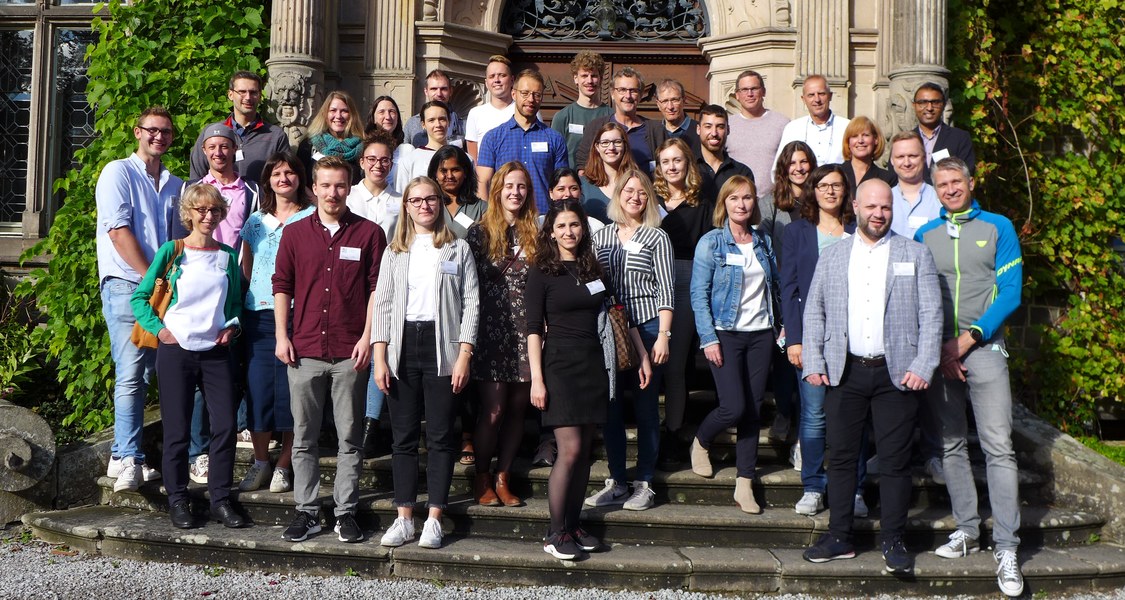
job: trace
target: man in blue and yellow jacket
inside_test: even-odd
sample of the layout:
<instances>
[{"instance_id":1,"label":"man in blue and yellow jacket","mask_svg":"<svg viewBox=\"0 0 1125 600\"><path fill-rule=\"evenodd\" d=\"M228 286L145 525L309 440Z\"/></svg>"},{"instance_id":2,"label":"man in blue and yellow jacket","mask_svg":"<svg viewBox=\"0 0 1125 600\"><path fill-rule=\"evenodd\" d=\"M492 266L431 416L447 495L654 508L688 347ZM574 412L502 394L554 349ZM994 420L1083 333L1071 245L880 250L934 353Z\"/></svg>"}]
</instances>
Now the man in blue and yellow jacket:
<instances>
[{"instance_id":1,"label":"man in blue and yellow jacket","mask_svg":"<svg viewBox=\"0 0 1125 600\"><path fill-rule=\"evenodd\" d=\"M974 183L968 165L957 157L941 159L934 168L933 179L942 208L939 218L919 228L914 238L929 247L937 266L943 302L944 324L940 385L932 387L929 399L941 416L944 472L957 528L935 553L946 558L963 557L980 548L980 518L977 508L977 493L968 457L966 401L973 407L981 448L985 452L987 480L994 523L993 537L999 589L1008 596L1020 596L1024 586L1016 554L1020 521L1017 465L1011 437L1012 405L1003 324L1020 304L1022 281L1022 258L1016 231L1008 218L982 210L972 198Z\"/></svg>"}]
</instances>

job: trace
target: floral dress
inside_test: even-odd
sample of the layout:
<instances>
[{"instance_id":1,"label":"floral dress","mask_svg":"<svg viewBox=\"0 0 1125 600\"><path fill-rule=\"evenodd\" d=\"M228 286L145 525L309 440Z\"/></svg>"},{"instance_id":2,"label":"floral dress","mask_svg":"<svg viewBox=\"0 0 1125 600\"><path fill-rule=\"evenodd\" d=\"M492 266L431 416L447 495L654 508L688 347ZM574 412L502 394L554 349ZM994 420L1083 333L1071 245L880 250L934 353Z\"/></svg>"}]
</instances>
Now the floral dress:
<instances>
[{"instance_id":1,"label":"floral dress","mask_svg":"<svg viewBox=\"0 0 1125 600\"><path fill-rule=\"evenodd\" d=\"M526 253L515 241L515 227L508 228L508 251L503 259L494 263L488 256L487 241L481 225L475 224L468 229L466 240L476 260L480 285L480 319L471 372L475 380L505 382L529 382L531 378L527 352L527 327L524 295L529 269Z\"/></svg>"}]
</instances>

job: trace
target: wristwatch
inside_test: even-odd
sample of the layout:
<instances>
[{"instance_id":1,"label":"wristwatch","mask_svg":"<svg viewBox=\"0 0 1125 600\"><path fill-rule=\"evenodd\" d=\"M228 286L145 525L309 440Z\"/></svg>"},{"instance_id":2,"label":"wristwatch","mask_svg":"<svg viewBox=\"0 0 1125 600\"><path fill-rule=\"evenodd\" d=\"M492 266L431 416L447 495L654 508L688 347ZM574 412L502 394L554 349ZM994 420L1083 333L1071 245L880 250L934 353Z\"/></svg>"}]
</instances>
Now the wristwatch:
<instances>
[{"instance_id":1,"label":"wristwatch","mask_svg":"<svg viewBox=\"0 0 1125 600\"><path fill-rule=\"evenodd\" d=\"M969 332L971 337L976 344L980 344L984 341L983 334L981 330L975 328L971 328Z\"/></svg>"},{"instance_id":2,"label":"wristwatch","mask_svg":"<svg viewBox=\"0 0 1125 600\"><path fill-rule=\"evenodd\" d=\"M670 339L672 336L672 334L670 330L661 330L660 329L659 334L663 335Z\"/></svg>"}]
</instances>

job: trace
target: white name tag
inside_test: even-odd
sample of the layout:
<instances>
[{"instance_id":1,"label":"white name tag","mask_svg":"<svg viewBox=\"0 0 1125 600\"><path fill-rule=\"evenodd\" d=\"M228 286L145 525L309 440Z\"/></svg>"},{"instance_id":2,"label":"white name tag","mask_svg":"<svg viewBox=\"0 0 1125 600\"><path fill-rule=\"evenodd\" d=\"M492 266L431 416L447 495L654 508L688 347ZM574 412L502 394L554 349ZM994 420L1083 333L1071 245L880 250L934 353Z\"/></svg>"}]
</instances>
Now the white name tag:
<instances>
[{"instance_id":1,"label":"white name tag","mask_svg":"<svg viewBox=\"0 0 1125 600\"><path fill-rule=\"evenodd\" d=\"M912 229L917 229L924 225L928 222L928 218L921 216L909 216L908 219L908 226Z\"/></svg>"},{"instance_id":2,"label":"white name tag","mask_svg":"<svg viewBox=\"0 0 1125 600\"><path fill-rule=\"evenodd\" d=\"M531 142L531 151L534 153L544 153L549 151L548 142Z\"/></svg>"},{"instance_id":3,"label":"white name tag","mask_svg":"<svg viewBox=\"0 0 1125 600\"><path fill-rule=\"evenodd\" d=\"M360 260L360 248L341 246L339 250L341 260L358 261Z\"/></svg>"},{"instance_id":4,"label":"white name tag","mask_svg":"<svg viewBox=\"0 0 1125 600\"><path fill-rule=\"evenodd\" d=\"M448 145L454 146L455 147L462 148L464 143L462 139L458 138L458 139L451 140L447 140Z\"/></svg>"},{"instance_id":5,"label":"white name tag","mask_svg":"<svg viewBox=\"0 0 1125 600\"><path fill-rule=\"evenodd\" d=\"M951 238L958 239L959 237L959 227L955 223L951 222L947 222L946 225L947 233Z\"/></svg>"},{"instance_id":6,"label":"white name tag","mask_svg":"<svg viewBox=\"0 0 1125 600\"><path fill-rule=\"evenodd\" d=\"M240 162L244 160L245 158L244 153L242 149L238 149L235 153L235 160L236 162Z\"/></svg>"},{"instance_id":7,"label":"white name tag","mask_svg":"<svg viewBox=\"0 0 1125 600\"><path fill-rule=\"evenodd\" d=\"M568 132L572 134L583 135L584 133L584 124L576 124L572 123L568 125Z\"/></svg>"},{"instance_id":8,"label":"white name tag","mask_svg":"<svg viewBox=\"0 0 1125 600\"><path fill-rule=\"evenodd\" d=\"M656 162L654 161L649 161L649 172L655 172L656 168Z\"/></svg>"},{"instance_id":9,"label":"white name tag","mask_svg":"<svg viewBox=\"0 0 1125 600\"><path fill-rule=\"evenodd\" d=\"M932 158L935 163L946 158L949 158L950 156L948 149L941 149L943 150L936 151L932 154Z\"/></svg>"},{"instance_id":10,"label":"white name tag","mask_svg":"<svg viewBox=\"0 0 1125 600\"><path fill-rule=\"evenodd\" d=\"M845 231L845 232L842 233L841 239L846 239L850 237L851 237L852 234L849 233Z\"/></svg>"},{"instance_id":11,"label":"white name tag","mask_svg":"<svg viewBox=\"0 0 1125 600\"><path fill-rule=\"evenodd\" d=\"M644 246L638 242L630 240L623 244L625 250L630 253L638 253L643 250Z\"/></svg>"},{"instance_id":12,"label":"white name tag","mask_svg":"<svg viewBox=\"0 0 1125 600\"><path fill-rule=\"evenodd\" d=\"M739 254L727 253L726 256L725 261L727 265L736 266L742 267L746 265L746 256Z\"/></svg>"},{"instance_id":13,"label":"white name tag","mask_svg":"<svg viewBox=\"0 0 1125 600\"><path fill-rule=\"evenodd\" d=\"M318 151L314 151L312 154L312 159L315 161L325 157L326 156Z\"/></svg>"},{"instance_id":14,"label":"white name tag","mask_svg":"<svg viewBox=\"0 0 1125 600\"><path fill-rule=\"evenodd\" d=\"M456 262L449 260L441 261L440 266L442 274L454 275L458 275L458 267Z\"/></svg>"},{"instance_id":15,"label":"white name tag","mask_svg":"<svg viewBox=\"0 0 1125 600\"><path fill-rule=\"evenodd\" d=\"M519 245L514 245L512 246L511 247L511 251L513 256L518 256L522 247Z\"/></svg>"},{"instance_id":16,"label":"white name tag","mask_svg":"<svg viewBox=\"0 0 1125 600\"><path fill-rule=\"evenodd\" d=\"M896 276L914 276L915 272L914 264L910 262L897 262L893 264L893 274Z\"/></svg>"},{"instance_id":17,"label":"white name tag","mask_svg":"<svg viewBox=\"0 0 1125 600\"><path fill-rule=\"evenodd\" d=\"M605 287L603 283L600 279L596 279L587 283L586 286L588 289L590 294L593 295L605 291Z\"/></svg>"},{"instance_id":18,"label":"white name tag","mask_svg":"<svg viewBox=\"0 0 1125 600\"><path fill-rule=\"evenodd\" d=\"M658 205L658 212L660 216L661 220L662 220L669 214L667 210L662 206Z\"/></svg>"},{"instance_id":19,"label":"white name tag","mask_svg":"<svg viewBox=\"0 0 1125 600\"><path fill-rule=\"evenodd\" d=\"M463 212L459 212L454 218L455 222L466 228L470 227L475 222L472 218Z\"/></svg>"}]
</instances>

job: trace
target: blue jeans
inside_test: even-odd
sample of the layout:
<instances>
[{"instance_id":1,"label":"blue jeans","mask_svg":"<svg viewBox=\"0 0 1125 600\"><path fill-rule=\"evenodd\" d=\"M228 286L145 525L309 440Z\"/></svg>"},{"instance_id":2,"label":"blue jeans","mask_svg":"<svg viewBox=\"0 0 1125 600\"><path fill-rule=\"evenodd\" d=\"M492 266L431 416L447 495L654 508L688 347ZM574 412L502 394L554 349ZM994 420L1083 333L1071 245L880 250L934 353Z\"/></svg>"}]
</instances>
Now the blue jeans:
<instances>
[{"instance_id":1,"label":"blue jeans","mask_svg":"<svg viewBox=\"0 0 1125 600\"><path fill-rule=\"evenodd\" d=\"M114 404L114 441L111 448L111 456L118 458L133 457L136 462L143 463L146 457L141 446L144 410L149 381L155 368L155 350L143 350L136 347L130 340L135 318L129 301L138 284L116 278L106 278L101 287L103 315L106 321L111 345L111 355L115 369Z\"/></svg>"},{"instance_id":2,"label":"blue jeans","mask_svg":"<svg viewBox=\"0 0 1125 600\"><path fill-rule=\"evenodd\" d=\"M930 390L939 400L944 448L943 466L953 513L958 529L979 539L981 519L977 509L978 497L968 455L966 403L971 405L975 418L980 445L985 455L988 492L994 522L993 541L997 550L1016 550L1021 540L1017 534L1021 521L1018 494L1018 469L1011 438L1012 424L1012 406L1006 351L1002 344L990 344L970 351L961 361L966 370L966 382L943 380L939 373L934 379L940 384Z\"/></svg>"},{"instance_id":3,"label":"blue jeans","mask_svg":"<svg viewBox=\"0 0 1125 600\"><path fill-rule=\"evenodd\" d=\"M625 464L626 442L621 391L625 386L632 386L634 409L638 432L638 454L636 480L650 482L654 477L660 434L659 399L663 366L653 365L653 373L646 388L640 389L636 371L620 374L618 399L609 403L608 416L603 435L611 476L618 482L626 482L626 468ZM646 350L650 353L659 333L659 318L653 318L637 327Z\"/></svg>"},{"instance_id":4,"label":"blue jeans","mask_svg":"<svg viewBox=\"0 0 1125 600\"><path fill-rule=\"evenodd\" d=\"M826 421L824 408L827 386L813 386L804 380L804 372L799 372L800 410L800 423L799 438L802 462L801 475L804 492L825 493L827 485L827 474L824 464L826 444ZM857 467L857 480L856 493L860 493L866 477L866 463L870 456L870 449L867 437L867 429L865 425Z\"/></svg>"},{"instance_id":5,"label":"blue jeans","mask_svg":"<svg viewBox=\"0 0 1125 600\"><path fill-rule=\"evenodd\" d=\"M372 358L371 374L368 379L365 412L365 417L368 418L378 420L381 414L386 395L376 384L374 380L374 362Z\"/></svg>"}]
</instances>

